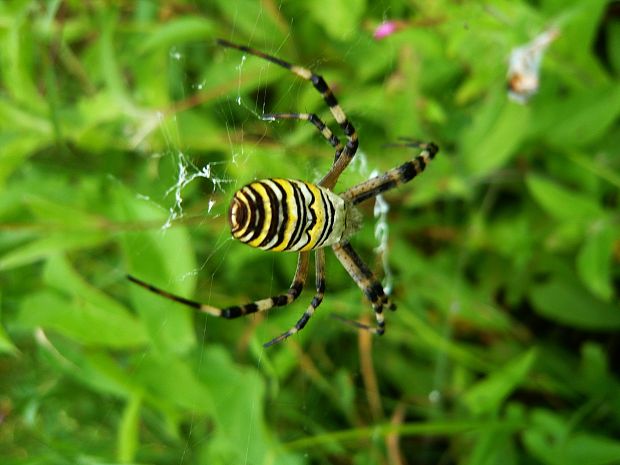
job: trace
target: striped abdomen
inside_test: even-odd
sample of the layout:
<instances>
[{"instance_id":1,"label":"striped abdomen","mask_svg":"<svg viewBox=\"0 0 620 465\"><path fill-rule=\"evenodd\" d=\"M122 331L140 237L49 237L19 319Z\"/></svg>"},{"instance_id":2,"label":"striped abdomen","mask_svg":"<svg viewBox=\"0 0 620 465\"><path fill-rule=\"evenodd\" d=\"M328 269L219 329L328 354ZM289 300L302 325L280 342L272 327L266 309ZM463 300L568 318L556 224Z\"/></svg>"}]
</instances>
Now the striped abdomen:
<instances>
[{"instance_id":1,"label":"striped abdomen","mask_svg":"<svg viewBox=\"0 0 620 465\"><path fill-rule=\"evenodd\" d=\"M345 202L337 195L325 188L312 184L296 180L271 178L253 182L243 187L234 194L229 211L229 221L233 237L251 246L265 250L282 251L306 251L339 243L345 231L345 221L346 213Z\"/></svg>"}]
</instances>

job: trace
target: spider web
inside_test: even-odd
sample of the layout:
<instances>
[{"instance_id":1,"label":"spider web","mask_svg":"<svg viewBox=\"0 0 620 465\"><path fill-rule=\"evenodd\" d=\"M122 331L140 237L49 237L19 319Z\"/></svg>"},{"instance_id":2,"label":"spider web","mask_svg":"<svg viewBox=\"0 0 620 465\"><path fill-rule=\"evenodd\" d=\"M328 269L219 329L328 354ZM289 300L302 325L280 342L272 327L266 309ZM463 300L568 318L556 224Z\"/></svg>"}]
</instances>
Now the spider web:
<instances>
[{"instance_id":1,"label":"spider web","mask_svg":"<svg viewBox=\"0 0 620 465\"><path fill-rule=\"evenodd\" d=\"M166 143L167 149L164 155L173 159L176 166L176 177L165 193L166 199L173 199L166 221L161 224L162 232L169 228L176 222L183 222L185 217L184 208L184 191L193 183L209 183L212 194L223 193L226 204L234 188L240 184L234 175L218 176L214 168L231 164L243 167L249 157L254 156L251 145L249 151L244 142L244 125L228 118L227 111L222 111L224 123L230 134L235 133L240 135L240 143L235 142L229 137L228 161L200 161L201 165L181 149L182 144L174 116L172 125L174 134L164 125L158 126ZM375 198L374 211L374 235L377 242L374 251L382 264L385 290L389 295L393 287L393 276L389 263L389 225L387 221L389 205L381 194ZM240 52L236 67L237 73L237 87L235 95L223 96L223 105L237 105L247 112L248 119L263 121L266 125L275 122L262 117L267 113L278 109L266 109L266 101L265 94L258 93L254 101L247 97L240 91L248 55ZM345 173L345 177L352 172L365 179L381 174L368 160L366 153L360 148ZM202 212L207 220L223 213L224 204L219 209L215 208L222 196L211 195L209 199L206 211ZM156 121L160 123L163 116L157 112L153 118L148 119L142 131L136 133L136 138L142 138L148 131L154 129ZM295 82L295 77L285 75L291 82L289 89L292 93L295 88L310 85L304 82ZM170 59L174 61L182 61L185 56L175 48L170 54ZM317 182L324 173L313 166L311 182ZM197 270L188 271L188 276L204 270L208 265L206 260ZM184 86L200 91L204 84L200 82ZM256 57L250 58L262 63L262 70L273 65ZM273 176L272 172L256 173L255 178ZM338 133L339 129L334 121L325 122ZM325 145L324 149L326 160L332 156L329 148ZM275 289L270 288L266 295L271 295ZM317 133L314 137L320 144L320 137ZM285 177L286 173L282 172L275 175ZM315 98L320 102L318 93Z\"/></svg>"},{"instance_id":2,"label":"spider web","mask_svg":"<svg viewBox=\"0 0 620 465\"><path fill-rule=\"evenodd\" d=\"M209 198L203 221L207 222L219 215L225 214L225 208L234 189L240 186L240 181L233 172L225 169L230 164L242 169L254 155L253 142L246 143L245 123L237 121L229 115L228 107L233 105L241 108L247 115L247 121L264 121L263 115L270 112L287 111L305 112L306 108L278 108L278 102L268 102L265 93L258 92L255 98L247 97L242 88L247 62L250 58L260 64L260 73L267 72L267 68L276 66L258 58L230 50L230 54L238 53L235 67L237 76L236 90L233 94L221 96L222 119L229 135L229 148L226 161L205 161L189 155L186 144L181 137L176 117L171 117L171 124L162 124L162 114L157 113L146 119L144 126L136 131L133 138L139 142L151 131L159 130L165 141L166 153L153 155L169 158L175 166L175 176L165 191L163 203L170 204L166 220L159 226L163 234L176 223L182 223L187 217L187 204L185 194L194 183L207 184L212 194ZM375 200L374 211L374 233L376 244L374 251L383 268L385 290L389 294L393 286L393 276L389 264L389 225L387 219L389 204L380 194ZM227 230L222 232L222 238L207 257L203 257L196 269L187 271L173 279L182 280L195 274L206 273L213 281L216 269L227 262L229 248L222 245L229 243L233 246ZM345 179L351 172L360 180L380 174L361 147L345 174ZM283 290L272 286L276 279L272 268L269 279L265 280L263 293L252 298L263 298ZM310 83L301 82L292 75L284 75L283 79L290 80L289 92L294 93ZM171 49L170 58L171 64L181 64L185 58L179 47ZM251 46L277 56L282 44L266 49L259 44L249 42ZM307 181L316 182L324 174L323 170L313 167ZM256 178L276 176L286 177L286 167L279 173L262 172L254 173ZM204 82L185 82L182 87L200 92ZM247 414L247 422L251 424L261 406L255 404ZM341 138L340 129L331 116L325 121ZM323 149L327 161L333 158L333 149L324 144ZM191 420L186 449L189 450L195 422ZM249 451L253 438L248 436L247 443L239 445ZM311 139L318 145L324 143L316 132ZM262 369L263 358L260 352L257 361L257 368ZM273 408L291 408L274 403ZM205 320L204 331L205 335L209 322ZM322 104L318 93L313 97ZM316 67L311 64L299 63L304 66ZM184 457L179 457L179 463L184 463ZM313 274L312 269L309 274L309 283ZM256 254L265 253L257 249ZM272 123L265 121L265 127ZM372 223L367 217L366 224ZM294 269L290 269L291 277Z\"/></svg>"}]
</instances>

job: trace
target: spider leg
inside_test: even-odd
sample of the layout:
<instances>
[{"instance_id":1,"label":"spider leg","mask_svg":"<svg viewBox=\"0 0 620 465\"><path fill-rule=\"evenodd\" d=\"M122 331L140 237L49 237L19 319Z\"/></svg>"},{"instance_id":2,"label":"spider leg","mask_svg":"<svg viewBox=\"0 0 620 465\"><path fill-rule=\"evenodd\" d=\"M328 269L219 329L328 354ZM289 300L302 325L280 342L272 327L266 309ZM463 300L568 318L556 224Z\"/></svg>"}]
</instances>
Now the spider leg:
<instances>
[{"instance_id":1,"label":"spider leg","mask_svg":"<svg viewBox=\"0 0 620 465\"><path fill-rule=\"evenodd\" d=\"M319 183L321 187L333 188L342 172L348 165L356 153L358 146L358 137L355 129L340 106L330 87L326 83L322 76L316 74L306 68L292 64L278 58L246 46L235 44L223 39L218 39L217 43L222 46L236 49L262 58L286 69L305 80L311 82L315 89L320 93L336 121L342 129L348 141L339 156L338 154L330 170L322 179Z\"/></svg>"},{"instance_id":2,"label":"spider leg","mask_svg":"<svg viewBox=\"0 0 620 465\"><path fill-rule=\"evenodd\" d=\"M362 323L347 320L343 320L359 328L367 330L375 334L382 335L385 330L385 324L383 311L386 307L391 310L395 310L396 306L393 304L385 293L382 286L371 271L348 242L343 242L332 246L334 253L345 269L360 288L371 303L375 312L376 322L376 327L370 327Z\"/></svg>"},{"instance_id":3,"label":"spider leg","mask_svg":"<svg viewBox=\"0 0 620 465\"><path fill-rule=\"evenodd\" d=\"M423 171L428 163L433 159L438 151L438 147L433 143L415 144L422 149L422 153L398 167L388 171L383 174L368 180L350 188L340 195L346 201L356 204L368 199L372 198L385 191L407 182Z\"/></svg>"},{"instance_id":4,"label":"spider leg","mask_svg":"<svg viewBox=\"0 0 620 465\"><path fill-rule=\"evenodd\" d=\"M309 320L313 315L316 309L322 302L325 290L325 254L324 249L318 249L315 254L316 276L316 293L308 307L301 317L293 327L279 336L264 344L265 348L281 342L303 329Z\"/></svg>"},{"instance_id":5,"label":"spider leg","mask_svg":"<svg viewBox=\"0 0 620 465\"><path fill-rule=\"evenodd\" d=\"M314 125L324 138L336 151L336 159L338 158L344 147L339 139L323 121L314 113L276 113L274 114L265 114L260 118L266 121L273 121L279 119L293 119L307 121Z\"/></svg>"},{"instance_id":6,"label":"spider leg","mask_svg":"<svg viewBox=\"0 0 620 465\"><path fill-rule=\"evenodd\" d=\"M231 306L222 309L188 299L166 291L145 282L129 274L127 278L134 283L152 292L160 295L166 298L193 308L213 316L230 319L253 313L266 311L272 308L285 306L296 300L301 293L307 276L309 256L308 252L301 252L298 259L296 271L290 287L286 294L282 294L259 300L240 306Z\"/></svg>"}]
</instances>

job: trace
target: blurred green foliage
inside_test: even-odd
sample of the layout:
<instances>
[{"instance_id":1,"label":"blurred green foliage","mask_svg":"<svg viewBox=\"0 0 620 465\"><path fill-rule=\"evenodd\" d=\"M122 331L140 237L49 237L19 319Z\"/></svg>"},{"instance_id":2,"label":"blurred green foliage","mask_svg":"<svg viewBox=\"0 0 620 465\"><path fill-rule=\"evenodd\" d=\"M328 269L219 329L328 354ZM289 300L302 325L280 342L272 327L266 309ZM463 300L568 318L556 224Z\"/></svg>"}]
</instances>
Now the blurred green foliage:
<instances>
[{"instance_id":1,"label":"blurred green foliage","mask_svg":"<svg viewBox=\"0 0 620 465\"><path fill-rule=\"evenodd\" d=\"M148 463L263 464L340 463L345 464L620 464L620 284L620 20L620 3L601 0L387 1L191 1L83 2L6 1L0 4L0 454L2 464ZM261 60L215 46L216 36L235 40L323 73L358 130L368 169L387 170L416 153L384 146L402 136L435 141L442 151L423 176L389 194L389 261L395 276L394 298L400 309L388 315L386 336L372 340L328 317L371 318L370 305L328 252L327 298L304 332L266 351L260 345L290 327L303 312L311 290L290 308L230 322L205 317L128 283L127 271L168 290L220 306L239 304L286 290L294 271L295 255L263 253L230 241L224 214L233 189L254 178L276 176L317 180L334 157L311 125L260 121L263 112L315 111L333 125L329 113L312 86ZM542 61L539 92L524 106L507 99L506 76L509 52L554 25L560 32ZM374 270L382 273L373 232L372 204L365 207L367 226L353 241ZM372 32L385 19L398 20L400 30L380 41ZM367 177L358 160L342 178L339 190Z\"/></svg>"}]
</instances>

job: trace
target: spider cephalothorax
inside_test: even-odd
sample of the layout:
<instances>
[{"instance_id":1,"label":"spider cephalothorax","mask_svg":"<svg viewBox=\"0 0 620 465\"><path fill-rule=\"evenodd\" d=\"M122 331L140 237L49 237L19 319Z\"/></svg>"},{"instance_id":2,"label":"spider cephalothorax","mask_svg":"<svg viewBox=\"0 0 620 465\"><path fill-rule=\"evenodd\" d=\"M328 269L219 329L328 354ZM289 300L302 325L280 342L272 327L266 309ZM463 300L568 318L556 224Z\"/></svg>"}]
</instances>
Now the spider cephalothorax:
<instances>
[{"instance_id":1,"label":"spider cephalothorax","mask_svg":"<svg viewBox=\"0 0 620 465\"><path fill-rule=\"evenodd\" d=\"M385 327L383 312L384 308L395 309L380 283L348 242L350 236L359 230L362 220L360 212L355 205L408 181L424 170L438 151L436 144L408 142L401 145L421 148L420 154L397 167L350 188L338 196L332 190L339 177L355 155L358 145L357 133L322 77L305 68L299 67L251 48L219 40L220 45L240 50L260 57L285 68L305 80L310 81L323 98L348 140L344 145L316 114L304 113L286 113L263 115L264 120L289 119L307 121L314 125L325 139L335 150L335 159L328 173L317 184L293 179L272 178L255 181L241 188L233 195L228 216L232 237L253 247L265 250L299 252L297 268L289 290L285 293L239 306L220 308L190 300L167 292L131 276L130 280L151 291L214 316L232 318L290 304L301 294L308 272L309 252L315 251L316 293L310 304L295 326L264 345L269 346L282 341L303 328L323 299L325 288L325 248L330 246L343 266L371 303L374 309L377 323L374 328L354 321L355 326L379 335L384 333Z\"/></svg>"}]
</instances>

